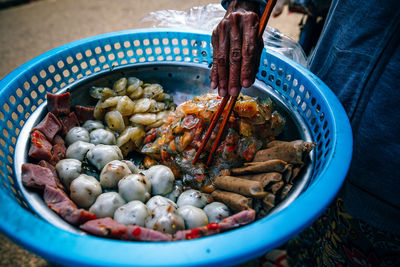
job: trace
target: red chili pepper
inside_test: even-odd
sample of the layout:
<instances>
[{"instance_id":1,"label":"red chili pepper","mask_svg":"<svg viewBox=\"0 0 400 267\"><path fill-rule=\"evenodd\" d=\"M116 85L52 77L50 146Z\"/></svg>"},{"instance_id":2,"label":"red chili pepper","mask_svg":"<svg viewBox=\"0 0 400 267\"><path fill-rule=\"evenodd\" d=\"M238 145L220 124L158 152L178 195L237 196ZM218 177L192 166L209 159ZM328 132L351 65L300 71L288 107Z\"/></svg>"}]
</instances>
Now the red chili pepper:
<instances>
[{"instance_id":1,"label":"red chili pepper","mask_svg":"<svg viewBox=\"0 0 400 267\"><path fill-rule=\"evenodd\" d=\"M186 236L186 239L190 239L199 238L200 236L199 232L200 233L199 229L195 228L196 229L193 229L188 233L184 236Z\"/></svg>"},{"instance_id":2,"label":"red chili pepper","mask_svg":"<svg viewBox=\"0 0 400 267\"><path fill-rule=\"evenodd\" d=\"M154 134L151 134L145 137L144 142L143 140L143 144L146 144L151 142L155 140L156 136L156 133L152 133Z\"/></svg>"},{"instance_id":3,"label":"red chili pepper","mask_svg":"<svg viewBox=\"0 0 400 267\"><path fill-rule=\"evenodd\" d=\"M218 230L219 229L219 225L216 223L211 223L207 225L207 229L210 230Z\"/></svg>"}]
</instances>

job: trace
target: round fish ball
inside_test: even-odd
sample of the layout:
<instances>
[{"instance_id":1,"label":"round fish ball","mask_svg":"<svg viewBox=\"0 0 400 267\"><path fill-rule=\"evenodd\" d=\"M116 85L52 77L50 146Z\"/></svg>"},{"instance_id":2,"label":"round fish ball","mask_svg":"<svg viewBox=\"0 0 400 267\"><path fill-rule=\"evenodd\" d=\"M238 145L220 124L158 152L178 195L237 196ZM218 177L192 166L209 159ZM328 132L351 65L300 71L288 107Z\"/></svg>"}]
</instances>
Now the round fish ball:
<instances>
[{"instance_id":1,"label":"round fish ball","mask_svg":"<svg viewBox=\"0 0 400 267\"><path fill-rule=\"evenodd\" d=\"M122 162L124 162L129 168L133 174L138 174L139 172L139 170L133 162L129 160L122 160Z\"/></svg>"},{"instance_id":2,"label":"round fish ball","mask_svg":"<svg viewBox=\"0 0 400 267\"><path fill-rule=\"evenodd\" d=\"M169 193L164 196L171 200L175 202L176 202L177 199L183 191L183 189L181 185L179 184L174 184L173 186L173 190Z\"/></svg>"},{"instance_id":3,"label":"round fish ball","mask_svg":"<svg viewBox=\"0 0 400 267\"><path fill-rule=\"evenodd\" d=\"M191 189L183 192L178 198L177 203L178 207L182 207L186 205L196 206L194 207L202 208L206 205L208 201L204 194L197 190Z\"/></svg>"},{"instance_id":4,"label":"round fish ball","mask_svg":"<svg viewBox=\"0 0 400 267\"><path fill-rule=\"evenodd\" d=\"M212 202L204 207L203 209L206 214L208 218L210 223L218 223L222 220L230 216L231 214L229 208L224 204L220 202Z\"/></svg>"},{"instance_id":5,"label":"round fish ball","mask_svg":"<svg viewBox=\"0 0 400 267\"><path fill-rule=\"evenodd\" d=\"M87 142L81 141L76 141L69 146L66 151L66 158L71 158L83 161L88 151L96 145Z\"/></svg>"},{"instance_id":6,"label":"round fish ball","mask_svg":"<svg viewBox=\"0 0 400 267\"><path fill-rule=\"evenodd\" d=\"M100 184L96 178L85 174L82 174L72 181L70 187L70 197L79 207L84 208L89 208L95 201L98 196L102 193L102 189Z\"/></svg>"},{"instance_id":7,"label":"round fish ball","mask_svg":"<svg viewBox=\"0 0 400 267\"><path fill-rule=\"evenodd\" d=\"M116 144L116 138L113 132L103 129L96 129L89 133L90 139L90 143L97 145L97 144L114 145Z\"/></svg>"},{"instance_id":8,"label":"round fish ball","mask_svg":"<svg viewBox=\"0 0 400 267\"><path fill-rule=\"evenodd\" d=\"M89 132L90 132L97 129L104 129L104 125L101 121L97 120L86 120L82 126L84 128Z\"/></svg>"},{"instance_id":9,"label":"round fish ball","mask_svg":"<svg viewBox=\"0 0 400 267\"><path fill-rule=\"evenodd\" d=\"M89 162L93 165L99 170L102 170L106 164L114 160L122 160L123 156L121 151L119 147L115 146L99 144L94 147L93 147L87 152L86 156Z\"/></svg>"},{"instance_id":10,"label":"round fish ball","mask_svg":"<svg viewBox=\"0 0 400 267\"><path fill-rule=\"evenodd\" d=\"M130 174L132 174L128 166L123 162L119 160L114 160L107 163L102 170L100 174L100 183L103 188L107 189L111 189L115 188L120 180L124 177Z\"/></svg>"},{"instance_id":11,"label":"round fish ball","mask_svg":"<svg viewBox=\"0 0 400 267\"><path fill-rule=\"evenodd\" d=\"M114 220L122 224L129 225L133 225L144 226L145 224L145 220L148 215L149 211L146 205L140 201L136 200L133 200L121 206L115 211L114 216Z\"/></svg>"},{"instance_id":12,"label":"round fish ball","mask_svg":"<svg viewBox=\"0 0 400 267\"><path fill-rule=\"evenodd\" d=\"M146 204L150 211L160 206L172 206L177 209L178 207L176 203L175 203L171 200L165 197L161 196L157 195L159 196L154 196L148 200Z\"/></svg>"},{"instance_id":13,"label":"round fish ball","mask_svg":"<svg viewBox=\"0 0 400 267\"><path fill-rule=\"evenodd\" d=\"M89 211L94 213L98 218L113 217L114 214L116 209L120 207L126 203L123 199L118 193L114 192L106 192L108 193L103 193L99 195L94 203L90 208Z\"/></svg>"},{"instance_id":14,"label":"round fish ball","mask_svg":"<svg viewBox=\"0 0 400 267\"><path fill-rule=\"evenodd\" d=\"M156 165L151 167L147 170L145 175L149 178L152 184L152 194L155 195L164 195L169 193L172 191L175 178L173 173L169 167L162 165Z\"/></svg>"},{"instance_id":15,"label":"round fish ball","mask_svg":"<svg viewBox=\"0 0 400 267\"><path fill-rule=\"evenodd\" d=\"M148 200L152 196L150 195L151 187L151 183L149 179L145 176L140 174L131 174L121 179L118 183L118 189L120 194L124 199L126 201L138 200L144 202Z\"/></svg>"},{"instance_id":16,"label":"round fish ball","mask_svg":"<svg viewBox=\"0 0 400 267\"><path fill-rule=\"evenodd\" d=\"M76 159L62 159L57 163L55 167L61 182L65 187L65 188L69 188L72 181L80 175L82 170L82 162Z\"/></svg>"},{"instance_id":17,"label":"round fish ball","mask_svg":"<svg viewBox=\"0 0 400 267\"><path fill-rule=\"evenodd\" d=\"M183 218L178 214L177 209L170 205L168 206L160 206L151 211L145 220L145 227L164 233L173 234L180 230L186 229Z\"/></svg>"},{"instance_id":18,"label":"round fish ball","mask_svg":"<svg viewBox=\"0 0 400 267\"><path fill-rule=\"evenodd\" d=\"M69 145L75 142L81 140L79 141L89 142L90 139L89 134L89 133L85 128L81 127L72 127L74 128L70 129L65 137L65 142L66 140L67 145Z\"/></svg>"},{"instance_id":19,"label":"round fish ball","mask_svg":"<svg viewBox=\"0 0 400 267\"><path fill-rule=\"evenodd\" d=\"M179 215L183 218L185 223L186 229L191 229L206 225L208 224L208 218L206 214L202 209L192 206L187 205L185 206L179 207L178 210Z\"/></svg>"}]
</instances>

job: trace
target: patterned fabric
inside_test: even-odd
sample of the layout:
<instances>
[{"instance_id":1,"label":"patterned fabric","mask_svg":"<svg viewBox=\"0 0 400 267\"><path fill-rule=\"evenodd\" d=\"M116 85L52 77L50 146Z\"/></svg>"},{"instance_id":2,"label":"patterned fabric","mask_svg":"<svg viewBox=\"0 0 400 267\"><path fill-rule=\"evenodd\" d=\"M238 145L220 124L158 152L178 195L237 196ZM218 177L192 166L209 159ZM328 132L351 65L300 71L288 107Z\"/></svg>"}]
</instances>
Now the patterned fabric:
<instances>
[{"instance_id":1,"label":"patterned fabric","mask_svg":"<svg viewBox=\"0 0 400 267\"><path fill-rule=\"evenodd\" d=\"M286 246L290 266L384 266L400 266L400 236L385 232L355 218L345 212L342 199L337 199L317 221L310 227L305 230L296 238L288 242Z\"/></svg>"}]
</instances>

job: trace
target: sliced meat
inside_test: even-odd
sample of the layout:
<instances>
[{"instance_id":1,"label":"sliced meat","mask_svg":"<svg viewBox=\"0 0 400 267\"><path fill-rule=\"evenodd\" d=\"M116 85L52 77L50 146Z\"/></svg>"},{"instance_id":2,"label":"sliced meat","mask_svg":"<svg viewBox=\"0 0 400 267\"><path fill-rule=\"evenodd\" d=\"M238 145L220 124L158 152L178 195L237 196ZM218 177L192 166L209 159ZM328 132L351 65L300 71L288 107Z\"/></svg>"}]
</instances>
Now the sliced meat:
<instances>
[{"instance_id":1,"label":"sliced meat","mask_svg":"<svg viewBox=\"0 0 400 267\"><path fill-rule=\"evenodd\" d=\"M262 198L266 194L263 189L262 183L258 181L254 181L246 179L229 176L218 176L214 178L214 182L217 188L228 191L237 193L242 195L251 197Z\"/></svg>"},{"instance_id":2,"label":"sliced meat","mask_svg":"<svg viewBox=\"0 0 400 267\"><path fill-rule=\"evenodd\" d=\"M68 115L70 112L70 97L71 97L69 92L62 94L59 95L51 93L47 93L47 105L48 111L58 116L59 115Z\"/></svg>"},{"instance_id":3,"label":"sliced meat","mask_svg":"<svg viewBox=\"0 0 400 267\"><path fill-rule=\"evenodd\" d=\"M175 233L174 238L174 240L187 240L199 238L201 237L208 236L216 234L220 232L220 228L218 224L216 223L210 223L210 224L196 228L188 230L181 230Z\"/></svg>"},{"instance_id":4,"label":"sliced meat","mask_svg":"<svg viewBox=\"0 0 400 267\"><path fill-rule=\"evenodd\" d=\"M42 190L47 186L57 187L57 184L56 179L52 171L48 168L37 165L37 164L26 163L22 165L22 183L26 186L32 188L42 189Z\"/></svg>"},{"instance_id":5,"label":"sliced meat","mask_svg":"<svg viewBox=\"0 0 400 267\"><path fill-rule=\"evenodd\" d=\"M85 223L80 226L81 229L95 235L105 237L120 239L126 236L127 226L123 224L121 224L109 217L98 219L97 219L89 221Z\"/></svg>"},{"instance_id":6,"label":"sliced meat","mask_svg":"<svg viewBox=\"0 0 400 267\"><path fill-rule=\"evenodd\" d=\"M279 172L281 173L285 171L287 167L288 164L284 161L277 159L273 159L275 160L270 160L263 162L253 162L245 163L245 167L238 168L232 169L232 174L235 175L253 174L256 173L275 172Z\"/></svg>"},{"instance_id":7,"label":"sliced meat","mask_svg":"<svg viewBox=\"0 0 400 267\"><path fill-rule=\"evenodd\" d=\"M94 120L94 108L92 107L88 107L77 105L75 107L75 112L78 119L78 120L81 124L88 120Z\"/></svg>"},{"instance_id":8,"label":"sliced meat","mask_svg":"<svg viewBox=\"0 0 400 267\"><path fill-rule=\"evenodd\" d=\"M34 126L33 130L38 130L46 136L47 140L52 141L57 133L62 129L62 127L61 123L53 113L49 112L48 112L44 119L35 127Z\"/></svg>"},{"instance_id":9,"label":"sliced meat","mask_svg":"<svg viewBox=\"0 0 400 267\"><path fill-rule=\"evenodd\" d=\"M222 232L243 225L247 224L255 220L255 211L251 209L248 210L244 210L224 219L219 223L219 227L221 231Z\"/></svg>"},{"instance_id":10,"label":"sliced meat","mask_svg":"<svg viewBox=\"0 0 400 267\"><path fill-rule=\"evenodd\" d=\"M51 163L54 165L59 161L65 158L66 154L66 150L65 150L59 145L57 144L53 146L52 151L52 159Z\"/></svg>"},{"instance_id":11,"label":"sliced meat","mask_svg":"<svg viewBox=\"0 0 400 267\"><path fill-rule=\"evenodd\" d=\"M236 193L228 192L220 190L214 190L211 195L214 200L222 202L234 211L240 211L250 209L252 205L252 199L241 195Z\"/></svg>"},{"instance_id":12,"label":"sliced meat","mask_svg":"<svg viewBox=\"0 0 400 267\"><path fill-rule=\"evenodd\" d=\"M59 135L55 135L52 141L53 146L54 145L58 144L65 152L66 150L66 148L64 139Z\"/></svg>"},{"instance_id":13,"label":"sliced meat","mask_svg":"<svg viewBox=\"0 0 400 267\"><path fill-rule=\"evenodd\" d=\"M62 218L63 218L68 222L74 225L80 225L89 221L97 219L97 217L94 213L87 211L83 209L74 209L72 212L68 212L71 210L67 209L60 214Z\"/></svg>"},{"instance_id":14,"label":"sliced meat","mask_svg":"<svg viewBox=\"0 0 400 267\"><path fill-rule=\"evenodd\" d=\"M55 180L56 183L58 188L64 189L64 187L59 180L57 172L55 166L54 166L48 162L44 160L41 160L38 164L43 167L47 168L51 170L54 176Z\"/></svg>"},{"instance_id":15,"label":"sliced meat","mask_svg":"<svg viewBox=\"0 0 400 267\"><path fill-rule=\"evenodd\" d=\"M45 160L49 162L52 160L52 145L47 139L44 134L37 130L34 130L31 134L31 145L28 154L30 157L39 161L41 160Z\"/></svg>"},{"instance_id":16,"label":"sliced meat","mask_svg":"<svg viewBox=\"0 0 400 267\"><path fill-rule=\"evenodd\" d=\"M78 119L75 113L73 112L72 112L67 115L69 116L63 116L60 118L62 125L62 135L64 135L64 136L68 133L70 129L80 126Z\"/></svg>"},{"instance_id":17,"label":"sliced meat","mask_svg":"<svg viewBox=\"0 0 400 267\"><path fill-rule=\"evenodd\" d=\"M66 221L74 225L79 225L91 220L97 219L97 217L92 213L82 209L78 209L77 207L64 191L58 188L55 188L50 186L46 186L43 197L45 202L48 206L51 209L64 219Z\"/></svg>"},{"instance_id":18,"label":"sliced meat","mask_svg":"<svg viewBox=\"0 0 400 267\"><path fill-rule=\"evenodd\" d=\"M173 239L172 238L169 234L165 234L155 230L142 227L133 225L129 225L127 226L126 235L122 238L127 240L144 241L170 241Z\"/></svg>"},{"instance_id":19,"label":"sliced meat","mask_svg":"<svg viewBox=\"0 0 400 267\"><path fill-rule=\"evenodd\" d=\"M45 189L43 197L44 201L48 206L50 208L58 214L60 215L70 213L71 213L78 208L77 207L64 191L58 188L57 188L50 186L46 186Z\"/></svg>"}]
</instances>

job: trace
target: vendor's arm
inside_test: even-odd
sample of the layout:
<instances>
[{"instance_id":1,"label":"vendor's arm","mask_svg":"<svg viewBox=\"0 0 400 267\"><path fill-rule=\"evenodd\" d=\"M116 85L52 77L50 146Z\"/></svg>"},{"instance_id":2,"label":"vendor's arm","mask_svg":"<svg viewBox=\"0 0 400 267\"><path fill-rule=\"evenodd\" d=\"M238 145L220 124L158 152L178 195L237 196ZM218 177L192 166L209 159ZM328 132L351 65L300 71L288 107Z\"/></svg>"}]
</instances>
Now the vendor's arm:
<instances>
[{"instance_id":1,"label":"vendor's arm","mask_svg":"<svg viewBox=\"0 0 400 267\"><path fill-rule=\"evenodd\" d=\"M262 1L253 1L233 0L231 1L223 1L222 4L228 3L227 11L224 17L213 32L212 37L212 43L214 51L213 56L213 66L211 74L211 88L218 88L219 94L224 97L227 93L234 96L239 94L241 87L250 87L254 82L258 68L263 45L262 39L257 38L258 33L260 13L264 8L266 2Z\"/></svg>"}]
</instances>

